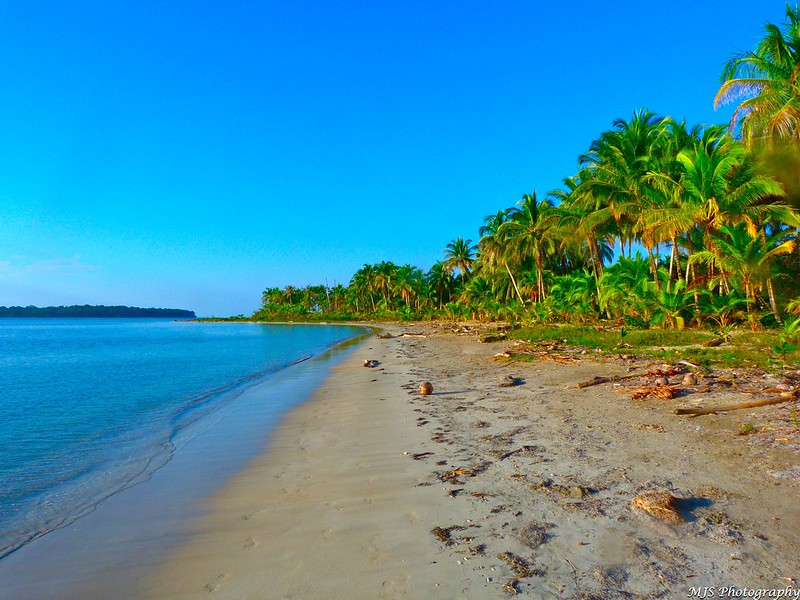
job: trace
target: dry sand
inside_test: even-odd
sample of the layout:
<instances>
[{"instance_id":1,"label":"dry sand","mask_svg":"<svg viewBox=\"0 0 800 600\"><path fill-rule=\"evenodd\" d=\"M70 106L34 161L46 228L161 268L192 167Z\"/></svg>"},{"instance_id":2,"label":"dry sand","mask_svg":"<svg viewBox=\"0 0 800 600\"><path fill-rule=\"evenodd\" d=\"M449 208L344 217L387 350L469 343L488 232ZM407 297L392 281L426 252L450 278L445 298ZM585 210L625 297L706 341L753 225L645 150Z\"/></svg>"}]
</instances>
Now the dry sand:
<instances>
[{"instance_id":1,"label":"dry sand","mask_svg":"<svg viewBox=\"0 0 800 600\"><path fill-rule=\"evenodd\" d=\"M625 374L630 366L582 358L566 365L546 360L519 362L494 359L504 344L480 344L472 332L460 336L431 324L403 328L426 337L370 338L359 346L308 403L290 413L263 454L208 503L208 514L194 525L191 541L179 549L139 590L144 598L496 598L520 592L534 598L686 598L692 587L717 586L762 589L794 588L800 575L799 428L791 422L795 403L690 419L673 415L674 407L700 401L726 403L753 399L732 391L687 395L671 400L632 400L615 385L600 385L578 390L574 385L598 375ZM671 525L630 507L635 495L653 488L674 494L683 522ZM767 423L767 434L736 436L742 422ZM521 385L500 388L497 378L508 374L522 379ZM416 386L424 380L434 383L433 396L419 396ZM362 367L365 358L381 361L376 369Z\"/></svg>"}]
</instances>

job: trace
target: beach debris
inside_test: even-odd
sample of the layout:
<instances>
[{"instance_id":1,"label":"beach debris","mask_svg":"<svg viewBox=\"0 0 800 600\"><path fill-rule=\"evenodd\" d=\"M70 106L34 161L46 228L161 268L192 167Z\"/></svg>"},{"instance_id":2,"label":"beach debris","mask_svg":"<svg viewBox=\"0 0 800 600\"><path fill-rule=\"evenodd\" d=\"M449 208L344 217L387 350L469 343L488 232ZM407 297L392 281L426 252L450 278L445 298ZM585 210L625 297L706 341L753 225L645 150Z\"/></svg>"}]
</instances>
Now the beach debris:
<instances>
[{"instance_id":1,"label":"beach debris","mask_svg":"<svg viewBox=\"0 0 800 600\"><path fill-rule=\"evenodd\" d=\"M697 385L698 381L697 376L693 373L686 373L682 380L682 385L692 386Z\"/></svg>"},{"instance_id":2,"label":"beach debris","mask_svg":"<svg viewBox=\"0 0 800 600\"><path fill-rule=\"evenodd\" d=\"M535 550L548 541L552 537L547 530L554 528L556 524L550 523L531 523L522 529L516 534L520 541L533 550Z\"/></svg>"},{"instance_id":3,"label":"beach debris","mask_svg":"<svg viewBox=\"0 0 800 600\"><path fill-rule=\"evenodd\" d=\"M394 337L391 333L387 332L381 332L377 334L376 333L376 337L380 339L390 339Z\"/></svg>"},{"instance_id":4,"label":"beach debris","mask_svg":"<svg viewBox=\"0 0 800 600\"><path fill-rule=\"evenodd\" d=\"M471 555L484 555L486 548L486 544L479 544L475 546L468 547L468 553Z\"/></svg>"},{"instance_id":5,"label":"beach debris","mask_svg":"<svg viewBox=\"0 0 800 600\"><path fill-rule=\"evenodd\" d=\"M502 587L503 591L510 595L516 595L522 593L519 587L519 579L513 578L505 582Z\"/></svg>"},{"instance_id":6,"label":"beach debris","mask_svg":"<svg viewBox=\"0 0 800 600\"><path fill-rule=\"evenodd\" d=\"M530 486L531 491L543 491L547 493L557 493L563 496L578 499L590 496L598 491L587 486L577 485L565 486L554 482L550 479L544 479Z\"/></svg>"},{"instance_id":7,"label":"beach debris","mask_svg":"<svg viewBox=\"0 0 800 600\"><path fill-rule=\"evenodd\" d=\"M631 427L642 430L650 430L654 431L665 434L666 430L663 426L656 424L638 423L634 423Z\"/></svg>"},{"instance_id":8,"label":"beach debris","mask_svg":"<svg viewBox=\"0 0 800 600\"><path fill-rule=\"evenodd\" d=\"M637 377L640 377L644 374L638 373L631 373L624 375L607 377L597 376L593 377L593 379L579 383L575 386L579 389L582 389L606 383L618 382Z\"/></svg>"},{"instance_id":9,"label":"beach debris","mask_svg":"<svg viewBox=\"0 0 800 600\"><path fill-rule=\"evenodd\" d=\"M503 387L511 387L522 384L522 379L515 377L511 375L505 375L498 378L498 386Z\"/></svg>"},{"instance_id":10,"label":"beach debris","mask_svg":"<svg viewBox=\"0 0 800 600\"><path fill-rule=\"evenodd\" d=\"M414 460L421 460L433 455L435 454L432 452L422 452L420 453L415 453L411 455Z\"/></svg>"},{"instance_id":11,"label":"beach debris","mask_svg":"<svg viewBox=\"0 0 800 600\"><path fill-rule=\"evenodd\" d=\"M401 337L408 338L427 338L428 336L422 333L405 332L407 333L401 333Z\"/></svg>"},{"instance_id":12,"label":"beach debris","mask_svg":"<svg viewBox=\"0 0 800 600\"><path fill-rule=\"evenodd\" d=\"M645 373L645 377L651 377L658 378L660 377L667 378L681 373L681 371L673 366L663 365L662 368L658 368L650 370Z\"/></svg>"},{"instance_id":13,"label":"beach debris","mask_svg":"<svg viewBox=\"0 0 800 600\"><path fill-rule=\"evenodd\" d=\"M474 477L483 472L491 465L491 462L483 462L472 468L461 468L445 471L440 473L436 473L437 476L441 481L450 483L455 485L463 483L458 479L459 476Z\"/></svg>"},{"instance_id":14,"label":"beach debris","mask_svg":"<svg viewBox=\"0 0 800 600\"><path fill-rule=\"evenodd\" d=\"M370 359L365 359L363 365L365 367L370 368L374 368L378 366L380 364L378 360Z\"/></svg>"},{"instance_id":15,"label":"beach debris","mask_svg":"<svg viewBox=\"0 0 800 600\"><path fill-rule=\"evenodd\" d=\"M421 383L419 386L419 393L424 396L430 395L433 391L433 387L431 383L426 381L426 382Z\"/></svg>"},{"instance_id":16,"label":"beach debris","mask_svg":"<svg viewBox=\"0 0 800 600\"><path fill-rule=\"evenodd\" d=\"M524 558L509 551L505 551L497 555L497 559L504 561L507 563L518 579L531 577L540 573L538 570L531 568L530 562Z\"/></svg>"},{"instance_id":17,"label":"beach debris","mask_svg":"<svg viewBox=\"0 0 800 600\"><path fill-rule=\"evenodd\" d=\"M549 360L558 364L573 364L578 363L581 361L578 359L570 356L556 355L546 353L539 357L545 360Z\"/></svg>"},{"instance_id":18,"label":"beach debris","mask_svg":"<svg viewBox=\"0 0 800 600\"><path fill-rule=\"evenodd\" d=\"M676 362L678 363L676 364L681 365L688 367L692 369L700 370L704 371L708 371L708 369L702 366L698 365L697 365L686 360L680 360Z\"/></svg>"},{"instance_id":19,"label":"beach debris","mask_svg":"<svg viewBox=\"0 0 800 600\"><path fill-rule=\"evenodd\" d=\"M492 343L507 340L507 334L503 333L499 333L497 334L491 334L483 336L479 340L480 343Z\"/></svg>"},{"instance_id":20,"label":"beach debris","mask_svg":"<svg viewBox=\"0 0 800 600\"><path fill-rule=\"evenodd\" d=\"M785 396L781 395L780 397L745 403L705 408L679 408L675 410L675 415L684 415L692 417L737 410L764 406L778 404L791 401L797 399L797 392L792 392Z\"/></svg>"},{"instance_id":21,"label":"beach debris","mask_svg":"<svg viewBox=\"0 0 800 600\"><path fill-rule=\"evenodd\" d=\"M453 540L451 536L453 531L458 531L465 530L465 527L457 525L453 525L445 528L443 527L435 527L431 530L431 534L439 540L448 546L451 546L455 544L455 540Z\"/></svg>"},{"instance_id":22,"label":"beach debris","mask_svg":"<svg viewBox=\"0 0 800 600\"><path fill-rule=\"evenodd\" d=\"M652 396L664 400L668 400L675 397L675 389L667 385L659 385L655 387L647 386L642 386L634 390L631 397L632 400L644 399Z\"/></svg>"},{"instance_id":23,"label":"beach debris","mask_svg":"<svg viewBox=\"0 0 800 600\"><path fill-rule=\"evenodd\" d=\"M725 339L721 338L715 338L713 339L708 341L702 344L704 347L717 347L723 344Z\"/></svg>"},{"instance_id":24,"label":"beach debris","mask_svg":"<svg viewBox=\"0 0 800 600\"><path fill-rule=\"evenodd\" d=\"M503 460L517 454L525 452L526 453L535 453L539 448L533 445L525 445L521 447L504 453L499 456L499 460Z\"/></svg>"},{"instance_id":25,"label":"beach debris","mask_svg":"<svg viewBox=\"0 0 800 600\"><path fill-rule=\"evenodd\" d=\"M512 354L508 351L507 350L495 354L494 357L497 358L512 358Z\"/></svg>"},{"instance_id":26,"label":"beach debris","mask_svg":"<svg viewBox=\"0 0 800 600\"><path fill-rule=\"evenodd\" d=\"M675 524L685 521L678 510L677 505L678 499L666 490L656 489L643 492L632 499L631 506L636 509L640 510L669 523Z\"/></svg>"}]
</instances>

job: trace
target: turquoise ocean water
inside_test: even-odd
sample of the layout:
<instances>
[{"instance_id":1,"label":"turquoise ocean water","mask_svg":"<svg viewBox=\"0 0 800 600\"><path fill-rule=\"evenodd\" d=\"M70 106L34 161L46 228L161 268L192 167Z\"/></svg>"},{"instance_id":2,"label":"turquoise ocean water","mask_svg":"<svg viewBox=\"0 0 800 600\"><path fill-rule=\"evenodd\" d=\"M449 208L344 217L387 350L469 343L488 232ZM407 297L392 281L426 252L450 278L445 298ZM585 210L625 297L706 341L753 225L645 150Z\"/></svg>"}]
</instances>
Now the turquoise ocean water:
<instances>
[{"instance_id":1,"label":"turquoise ocean water","mask_svg":"<svg viewBox=\"0 0 800 600\"><path fill-rule=\"evenodd\" d=\"M266 325L231 323L197 323L144 319L0 319L0 558L47 532L65 525L91 511L105 499L149 477L170 460L182 433L237 400L237 392L251 383L275 377L303 358L322 353L331 346L364 333L364 328L320 325Z\"/></svg>"}]
</instances>

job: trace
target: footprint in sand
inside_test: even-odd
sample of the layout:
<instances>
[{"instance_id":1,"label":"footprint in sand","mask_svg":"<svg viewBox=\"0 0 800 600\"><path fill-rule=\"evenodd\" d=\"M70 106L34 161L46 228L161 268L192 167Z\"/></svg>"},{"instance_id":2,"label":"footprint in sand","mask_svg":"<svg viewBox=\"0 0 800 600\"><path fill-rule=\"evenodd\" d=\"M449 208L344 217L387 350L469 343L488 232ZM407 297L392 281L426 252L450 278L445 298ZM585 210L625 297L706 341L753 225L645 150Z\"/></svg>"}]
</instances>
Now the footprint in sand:
<instances>
[{"instance_id":1,"label":"footprint in sand","mask_svg":"<svg viewBox=\"0 0 800 600\"><path fill-rule=\"evenodd\" d=\"M203 587L206 592L214 592L219 586L223 580L228 576L225 572L214 577Z\"/></svg>"},{"instance_id":2,"label":"footprint in sand","mask_svg":"<svg viewBox=\"0 0 800 600\"><path fill-rule=\"evenodd\" d=\"M245 550L250 550L257 546L259 544L258 543L254 538L250 537L244 542L243 548Z\"/></svg>"}]
</instances>

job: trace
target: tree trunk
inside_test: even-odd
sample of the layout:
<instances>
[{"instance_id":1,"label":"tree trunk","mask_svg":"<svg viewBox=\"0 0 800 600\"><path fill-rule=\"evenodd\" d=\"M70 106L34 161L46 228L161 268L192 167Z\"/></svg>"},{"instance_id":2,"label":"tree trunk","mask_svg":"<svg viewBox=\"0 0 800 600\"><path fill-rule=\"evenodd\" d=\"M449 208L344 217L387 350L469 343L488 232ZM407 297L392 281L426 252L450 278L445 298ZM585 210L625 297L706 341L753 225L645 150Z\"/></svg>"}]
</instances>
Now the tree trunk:
<instances>
[{"instance_id":1,"label":"tree trunk","mask_svg":"<svg viewBox=\"0 0 800 600\"><path fill-rule=\"evenodd\" d=\"M523 307L525 304L523 297L522 297L516 282L506 262L505 266L510 278L515 291Z\"/></svg>"},{"instance_id":2,"label":"tree trunk","mask_svg":"<svg viewBox=\"0 0 800 600\"><path fill-rule=\"evenodd\" d=\"M675 256L676 268L676 279L681 280L682 276L680 269L680 257L679 248L677 243L677 239L674 235L672 238L673 251Z\"/></svg>"},{"instance_id":3,"label":"tree trunk","mask_svg":"<svg viewBox=\"0 0 800 600\"><path fill-rule=\"evenodd\" d=\"M657 293L660 293L661 289L660 284L658 277L658 273L657 262L652 248L648 244L647 251L650 259L652 272Z\"/></svg>"},{"instance_id":4,"label":"tree trunk","mask_svg":"<svg viewBox=\"0 0 800 600\"><path fill-rule=\"evenodd\" d=\"M782 318L776 299L771 277L768 273L766 279L766 283L771 309L774 314L777 321L782 323Z\"/></svg>"}]
</instances>

